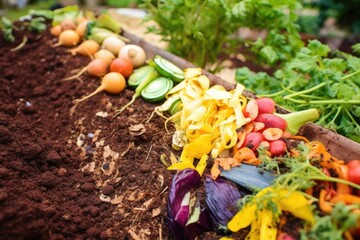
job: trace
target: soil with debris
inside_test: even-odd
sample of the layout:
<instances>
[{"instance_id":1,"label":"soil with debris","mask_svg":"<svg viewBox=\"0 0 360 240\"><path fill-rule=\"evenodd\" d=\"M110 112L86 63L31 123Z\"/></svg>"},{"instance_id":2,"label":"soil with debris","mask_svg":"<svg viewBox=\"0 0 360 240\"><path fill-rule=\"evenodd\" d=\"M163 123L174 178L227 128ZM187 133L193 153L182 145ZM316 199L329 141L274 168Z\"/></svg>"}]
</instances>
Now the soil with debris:
<instances>
[{"instance_id":1,"label":"soil with debris","mask_svg":"<svg viewBox=\"0 0 360 240\"><path fill-rule=\"evenodd\" d=\"M166 219L166 205L168 190L172 175L160 160L160 155L171 153L171 134L165 131L163 119L157 116L149 118L155 106L144 101L140 98L127 110L118 117L114 117L114 111L130 101L134 91L127 89L119 95L111 95L100 93L76 106L71 101L90 93L99 86L100 80L85 74L81 77L83 81L62 81L63 78L73 74L73 70L86 66L90 59L82 56L72 56L65 47L52 48L56 40L47 32L39 34L25 32L28 38L27 44L18 51L10 51L23 40L24 32L16 32L16 42L10 44L0 37L0 204L0 239L170 239Z\"/></svg>"}]
</instances>

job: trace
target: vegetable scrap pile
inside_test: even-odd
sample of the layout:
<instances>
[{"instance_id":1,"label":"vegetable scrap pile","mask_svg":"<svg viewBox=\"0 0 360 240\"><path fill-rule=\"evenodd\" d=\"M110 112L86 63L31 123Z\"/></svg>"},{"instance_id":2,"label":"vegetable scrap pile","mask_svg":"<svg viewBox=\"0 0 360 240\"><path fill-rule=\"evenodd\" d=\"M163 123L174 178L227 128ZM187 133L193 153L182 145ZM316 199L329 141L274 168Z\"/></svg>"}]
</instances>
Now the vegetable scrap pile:
<instances>
[{"instance_id":1,"label":"vegetable scrap pile","mask_svg":"<svg viewBox=\"0 0 360 240\"><path fill-rule=\"evenodd\" d=\"M315 108L287 114L276 114L275 103L271 98L248 99L243 94L244 87L238 83L235 89L228 91L219 85L210 86L210 80L197 69L184 69L185 79L167 93L167 100L155 110L163 118L166 112L172 115L166 119L175 125L176 131L173 135L173 147L182 149L180 157L171 156L172 163L167 170L176 170L169 193L168 208L170 227L176 239L194 239L198 236L206 236L206 232L214 231L225 239L326 239L330 236L336 239L355 239L360 236L360 214L359 210L360 198L359 172L360 160L352 160L348 164L330 155L324 145L316 141L310 141L296 134L301 126L307 122L318 120L319 114Z\"/></svg>"}]
</instances>

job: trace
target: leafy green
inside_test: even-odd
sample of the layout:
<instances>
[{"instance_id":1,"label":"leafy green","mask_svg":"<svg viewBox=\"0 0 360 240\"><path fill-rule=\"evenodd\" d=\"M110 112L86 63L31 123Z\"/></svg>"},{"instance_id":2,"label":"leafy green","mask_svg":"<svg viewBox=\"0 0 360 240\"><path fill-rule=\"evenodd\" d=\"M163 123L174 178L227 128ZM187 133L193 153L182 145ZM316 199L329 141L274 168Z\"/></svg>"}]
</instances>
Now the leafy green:
<instances>
[{"instance_id":1,"label":"leafy green","mask_svg":"<svg viewBox=\"0 0 360 240\"><path fill-rule=\"evenodd\" d=\"M121 31L121 26L120 22L113 18L113 17L106 13L102 13L96 20L96 26L100 28L104 28L109 30L117 34L119 34Z\"/></svg>"},{"instance_id":2,"label":"leafy green","mask_svg":"<svg viewBox=\"0 0 360 240\"><path fill-rule=\"evenodd\" d=\"M344 233L350 229L357 227L358 223L359 215L353 212L354 209L358 209L360 206L352 205L346 205L343 203L337 203L334 207L333 212L332 210L331 215L317 216L316 223L309 229L305 229L301 230L301 240L326 240L330 239L335 240L340 240L344 239Z\"/></svg>"},{"instance_id":3,"label":"leafy green","mask_svg":"<svg viewBox=\"0 0 360 240\"><path fill-rule=\"evenodd\" d=\"M77 18L76 17L80 16L82 13L83 12L79 11L79 7L76 5L71 5L61 8L57 9L53 11L53 20L52 25L54 26L61 23L63 21L67 19L73 20Z\"/></svg>"},{"instance_id":4,"label":"leafy green","mask_svg":"<svg viewBox=\"0 0 360 240\"><path fill-rule=\"evenodd\" d=\"M9 19L5 17L1 17L1 21L2 29L1 29L4 33L4 37L6 41L13 42L15 41L15 38L13 34L13 27L12 23Z\"/></svg>"},{"instance_id":5,"label":"leafy green","mask_svg":"<svg viewBox=\"0 0 360 240\"><path fill-rule=\"evenodd\" d=\"M35 32L40 32L45 31L47 27L45 23L45 18L43 17L35 17L37 18L32 18L32 19L29 24L28 27L29 30Z\"/></svg>"},{"instance_id":6,"label":"leafy green","mask_svg":"<svg viewBox=\"0 0 360 240\"><path fill-rule=\"evenodd\" d=\"M238 69L236 75L236 80L244 85L248 89L255 92L260 96L266 96L273 97L278 104L290 110L295 111L311 108L316 108L322 113L319 119L316 123L345 136L355 141L360 142L360 120L359 116L360 108L360 58L338 51L331 52L330 48L326 45L321 43L317 40L313 40L305 47L301 48L294 58L277 71L271 76L265 73L255 73L243 68Z\"/></svg>"},{"instance_id":7,"label":"leafy green","mask_svg":"<svg viewBox=\"0 0 360 240\"><path fill-rule=\"evenodd\" d=\"M147 9L149 13L147 20L154 20L158 25L147 28L150 32L154 32L162 36L162 40L169 43L169 51L187 59L197 65L212 71L218 70L218 65L210 65L215 63L221 54L236 52L241 48L247 48L255 53L257 57L252 59L253 61L257 60L269 64L278 64L293 57L295 53L303 44L298 33L297 16L296 12L301 6L298 0L282 1L266 0L261 1L255 0L245 0L241 1L233 0L200 0L190 1L168 0L144 0L143 7ZM263 40L260 36L254 40L245 37L239 36L239 28L248 28L268 33Z\"/></svg>"}]
</instances>

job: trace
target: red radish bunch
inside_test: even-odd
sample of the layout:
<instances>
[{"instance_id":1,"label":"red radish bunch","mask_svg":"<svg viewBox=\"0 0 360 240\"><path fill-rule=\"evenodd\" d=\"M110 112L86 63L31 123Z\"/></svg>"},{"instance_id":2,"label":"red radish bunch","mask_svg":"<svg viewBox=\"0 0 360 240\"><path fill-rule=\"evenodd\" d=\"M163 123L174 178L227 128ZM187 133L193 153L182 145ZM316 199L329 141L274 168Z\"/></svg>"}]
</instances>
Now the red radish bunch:
<instances>
[{"instance_id":1,"label":"red radish bunch","mask_svg":"<svg viewBox=\"0 0 360 240\"><path fill-rule=\"evenodd\" d=\"M268 150L273 157L282 155L286 153L286 142L282 139L287 128L287 122L282 118L274 114L275 112L275 102L270 98L260 98L258 99L250 99L248 103L243 112L244 116L250 118L251 120L243 129L238 131L239 140L234 150L236 152L240 149L245 147L250 149L256 154L259 146L262 146L268 149Z\"/></svg>"}]
</instances>

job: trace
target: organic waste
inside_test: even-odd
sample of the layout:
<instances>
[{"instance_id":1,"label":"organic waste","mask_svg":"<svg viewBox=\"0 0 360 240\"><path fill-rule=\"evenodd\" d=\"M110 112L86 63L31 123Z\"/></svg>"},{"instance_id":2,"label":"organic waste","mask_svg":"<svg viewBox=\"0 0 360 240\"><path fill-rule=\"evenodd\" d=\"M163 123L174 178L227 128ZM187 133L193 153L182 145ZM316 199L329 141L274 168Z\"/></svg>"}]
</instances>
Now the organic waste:
<instances>
[{"instance_id":1,"label":"organic waste","mask_svg":"<svg viewBox=\"0 0 360 240\"><path fill-rule=\"evenodd\" d=\"M357 178L359 160L355 159L347 164L331 155L320 142L308 140L296 134L300 125L317 119L319 115L315 108L287 114L277 114L273 101L267 98L255 99L243 95L245 88L239 83L230 91L219 85L212 85L199 68L180 69L159 56L133 72L127 80L119 72L109 72L102 79L87 74L83 82L61 81L69 73L68 65L79 67L88 64L89 56L73 56L64 45L54 49L50 40L58 40L48 30L40 37L29 32L30 40L23 48L22 56L14 52L0 60L0 93L3 100L0 104L0 143L1 147L0 186L0 230L6 239L38 238L165 239L221 239L246 239L275 239L278 235L289 238L324 239L331 235L336 239L356 237L359 221L359 202ZM3 57L14 44L1 40ZM93 28L102 28L107 17L102 17L100 23L93 22ZM103 32L117 34L117 24ZM95 86L99 88L87 97L79 98ZM75 103L87 99L87 104L71 104L71 100L78 97ZM161 96L155 95L153 89L162 86ZM60 23L59 17L53 17L53 23ZM114 80L113 76L121 80L121 85ZM111 94L102 94L98 91L107 91ZM152 116L153 111L162 117ZM34 62L35 56L41 60Z\"/></svg>"}]
</instances>

